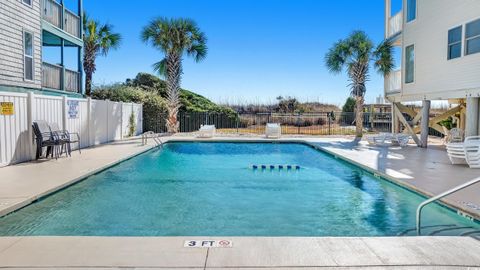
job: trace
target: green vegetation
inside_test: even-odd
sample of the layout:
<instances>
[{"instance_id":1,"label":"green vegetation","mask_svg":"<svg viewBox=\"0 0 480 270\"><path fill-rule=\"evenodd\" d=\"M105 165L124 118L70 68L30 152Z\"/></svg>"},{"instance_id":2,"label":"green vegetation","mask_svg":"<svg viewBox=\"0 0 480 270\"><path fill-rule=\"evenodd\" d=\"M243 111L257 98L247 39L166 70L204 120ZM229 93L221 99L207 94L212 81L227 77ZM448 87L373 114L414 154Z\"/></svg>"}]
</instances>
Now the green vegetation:
<instances>
[{"instance_id":1,"label":"green vegetation","mask_svg":"<svg viewBox=\"0 0 480 270\"><path fill-rule=\"evenodd\" d=\"M112 31L113 27L109 24L102 24L97 21L90 19L85 12L83 18L83 29L84 33L83 37L84 45L83 49L84 53L83 60L83 66L85 73L85 92L87 96L91 96L92 82L92 78L93 74L96 70L96 57L101 55L106 56L110 49L116 49L119 47L121 40L121 35Z\"/></svg>"},{"instance_id":2,"label":"green vegetation","mask_svg":"<svg viewBox=\"0 0 480 270\"><path fill-rule=\"evenodd\" d=\"M369 77L369 72L370 62L372 62L375 69L381 74L385 76L391 72L394 66L393 51L391 43L387 41L382 42L375 49L373 43L367 35L362 31L354 31L350 36L345 39L341 40L334 44L325 57L325 63L330 72L337 74L341 72L345 69L350 80L351 94L356 100L356 137L362 137L363 133L363 111L364 99L366 91L366 83Z\"/></svg>"},{"instance_id":3,"label":"green vegetation","mask_svg":"<svg viewBox=\"0 0 480 270\"><path fill-rule=\"evenodd\" d=\"M192 57L197 63L206 57L207 52L206 39L205 34L201 31L193 20L180 18L178 19L169 19L160 17L153 20L146 26L142 30L141 37L144 42L150 44L164 54L164 58L158 62L154 64L155 70L165 77L167 82L166 95L168 114L166 125L168 132L177 133L180 125L176 118L181 106L181 92L180 85L182 73L182 57L185 55ZM196 96L183 93L184 102L196 97ZM182 103L185 107L190 105Z\"/></svg>"},{"instance_id":4,"label":"green vegetation","mask_svg":"<svg viewBox=\"0 0 480 270\"><path fill-rule=\"evenodd\" d=\"M130 113L129 121L128 132L128 136L130 137L135 135L136 127L136 120L135 113L132 111L131 115Z\"/></svg>"},{"instance_id":5,"label":"green vegetation","mask_svg":"<svg viewBox=\"0 0 480 270\"><path fill-rule=\"evenodd\" d=\"M166 87L166 82L153 75L146 73L140 73L133 79L128 79L123 83L96 87L92 93L92 97L96 99L107 99L118 102L126 102L143 103L143 128L145 131L158 129L159 123L165 123L168 110L166 98L167 94ZM180 89L180 111L189 112L212 112L223 113L232 118L236 117L235 111L230 108L224 106L220 106L216 104L204 97L187 90Z\"/></svg>"},{"instance_id":6,"label":"green vegetation","mask_svg":"<svg viewBox=\"0 0 480 270\"><path fill-rule=\"evenodd\" d=\"M351 97L348 97L345 103L342 108L342 112L353 112L355 111L355 107L356 103L355 99Z\"/></svg>"}]
</instances>

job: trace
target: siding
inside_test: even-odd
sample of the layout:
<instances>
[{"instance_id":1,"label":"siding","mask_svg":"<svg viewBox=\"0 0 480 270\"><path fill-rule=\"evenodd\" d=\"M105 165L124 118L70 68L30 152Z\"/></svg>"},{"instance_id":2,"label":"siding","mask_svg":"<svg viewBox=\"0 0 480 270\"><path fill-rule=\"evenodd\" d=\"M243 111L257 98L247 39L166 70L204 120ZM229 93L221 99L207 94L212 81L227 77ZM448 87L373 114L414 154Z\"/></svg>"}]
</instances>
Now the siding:
<instances>
[{"instance_id":1,"label":"siding","mask_svg":"<svg viewBox=\"0 0 480 270\"><path fill-rule=\"evenodd\" d=\"M0 0L0 85L16 86L33 88L37 89L41 88L41 40L42 36L41 27L41 15L40 0L33 0L32 7L25 5L19 0ZM34 35L34 82L24 81L23 48L23 30L31 31Z\"/></svg>"},{"instance_id":2,"label":"siding","mask_svg":"<svg viewBox=\"0 0 480 270\"><path fill-rule=\"evenodd\" d=\"M410 84L405 84L405 75L403 74L402 82L403 82L402 100L440 99L457 98L464 98L469 95L480 96L480 53L466 56L451 60L447 60L447 44L448 30L463 24L465 32L465 24L476 19L480 19L480 1L476 0L417 0L417 20L404 25L403 37L403 53L408 45L415 44L415 82ZM403 57L403 70L405 70L404 55ZM404 18L406 14L406 8L404 8ZM464 40L462 51L465 46Z\"/></svg>"}]
</instances>

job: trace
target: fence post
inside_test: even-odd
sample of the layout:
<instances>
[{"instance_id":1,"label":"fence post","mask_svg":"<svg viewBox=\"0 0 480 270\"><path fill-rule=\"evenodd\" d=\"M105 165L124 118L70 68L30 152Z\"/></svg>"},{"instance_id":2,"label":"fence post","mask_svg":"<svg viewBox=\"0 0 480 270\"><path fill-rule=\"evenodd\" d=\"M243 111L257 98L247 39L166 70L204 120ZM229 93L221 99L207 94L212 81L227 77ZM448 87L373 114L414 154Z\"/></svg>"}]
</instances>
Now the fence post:
<instances>
[{"instance_id":1,"label":"fence post","mask_svg":"<svg viewBox=\"0 0 480 270\"><path fill-rule=\"evenodd\" d=\"M239 134L239 114L237 111L236 118L236 133Z\"/></svg>"},{"instance_id":2,"label":"fence post","mask_svg":"<svg viewBox=\"0 0 480 270\"><path fill-rule=\"evenodd\" d=\"M28 134L29 138L32 138L32 143L29 144L30 159L34 159L35 155L34 146L33 127L32 127L34 119L34 110L35 102L34 104L35 95L32 91L28 92L27 103L27 126Z\"/></svg>"},{"instance_id":3,"label":"fence post","mask_svg":"<svg viewBox=\"0 0 480 270\"><path fill-rule=\"evenodd\" d=\"M331 120L332 116L331 114L333 113L327 113L328 123L328 134L331 135Z\"/></svg>"},{"instance_id":4,"label":"fence post","mask_svg":"<svg viewBox=\"0 0 480 270\"><path fill-rule=\"evenodd\" d=\"M297 116L297 134L300 134L300 113L298 113Z\"/></svg>"},{"instance_id":5,"label":"fence post","mask_svg":"<svg viewBox=\"0 0 480 270\"><path fill-rule=\"evenodd\" d=\"M92 106L91 97L87 97L87 133L88 139L87 137L88 143L88 147L93 145L92 141L93 137L91 133L92 133L92 126L91 128L92 122Z\"/></svg>"},{"instance_id":6,"label":"fence post","mask_svg":"<svg viewBox=\"0 0 480 270\"><path fill-rule=\"evenodd\" d=\"M64 95L62 97L62 124L63 130L67 130L67 97L68 96Z\"/></svg>"},{"instance_id":7,"label":"fence post","mask_svg":"<svg viewBox=\"0 0 480 270\"><path fill-rule=\"evenodd\" d=\"M120 113L121 117L120 122L120 139L121 141L124 137L124 132L123 127L124 121L123 104L123 102L119 102L120 106Z\"/></svg>"}]
</instances>

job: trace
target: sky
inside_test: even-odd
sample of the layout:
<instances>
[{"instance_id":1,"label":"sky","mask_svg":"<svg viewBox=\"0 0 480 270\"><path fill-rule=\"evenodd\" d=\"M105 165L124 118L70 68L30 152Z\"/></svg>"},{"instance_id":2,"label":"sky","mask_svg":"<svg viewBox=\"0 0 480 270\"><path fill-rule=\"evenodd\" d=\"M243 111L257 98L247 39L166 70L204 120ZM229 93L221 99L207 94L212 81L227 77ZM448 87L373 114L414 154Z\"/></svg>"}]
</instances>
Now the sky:
<instances>
[{"instance_id":1,"label":"sky","mask_svg":"<svg viewBox=\"0 0 480 270\"><path fill-rule=\"evenodd\" d=\"M140 32L154 17L183 17L193 19L208 38L208 54L206 60L196 64L192 59L185 57L182 87L198 93L218 102L240 103L251 102L274 102L277 96L293 96L302 101L319 101L338 105L343 104L349 93L347 77L343 74L337 75L329 73L324 64L324 57L328 50L335 42L356 30L364 30L375 43L381 42L384 34L384 0L201 0L143 0L129 1L107 0L84 0L84 8L91 18L114 25L114 30L123 36L121 48L97 59L97 70L94 76L94 84L99 85L125 81L126 78L132 78L139 72L153 73L152 64L162 59L163 54L140 40ZM367 85L366 102L373 102L375 97L383 93L383 78L372 70L370 80Z\"/></svg>"}]
</instances>

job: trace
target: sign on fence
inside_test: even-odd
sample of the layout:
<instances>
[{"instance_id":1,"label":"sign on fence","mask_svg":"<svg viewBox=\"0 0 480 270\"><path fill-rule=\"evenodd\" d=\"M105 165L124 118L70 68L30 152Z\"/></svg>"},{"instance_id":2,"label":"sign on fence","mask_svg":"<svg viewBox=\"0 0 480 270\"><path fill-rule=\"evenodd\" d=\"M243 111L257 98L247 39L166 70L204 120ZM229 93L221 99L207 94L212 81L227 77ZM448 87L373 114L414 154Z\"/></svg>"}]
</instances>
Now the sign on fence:
<instances>
[{"instance_id":1,"label":"sign on fence","mask_svg":"<svg viewBox=\"0 0 480 270\"><path fill-rule=\"evenodd\" d=\"M67 103L68 107L68 111L69 119L76 119L78 118L79 110L79 101L77 100L68 100Z\"/></svg>"},{"instance_id":2,"label":"sign on fence","mask_svg":"<svg viewBox=\"0 0 480 270\"><path fill-rule=\"evenodd\" d=\"M13 115L14 113L14 103L12 102L0 102L0 115Z\"/></svg>"}]
</instances>

